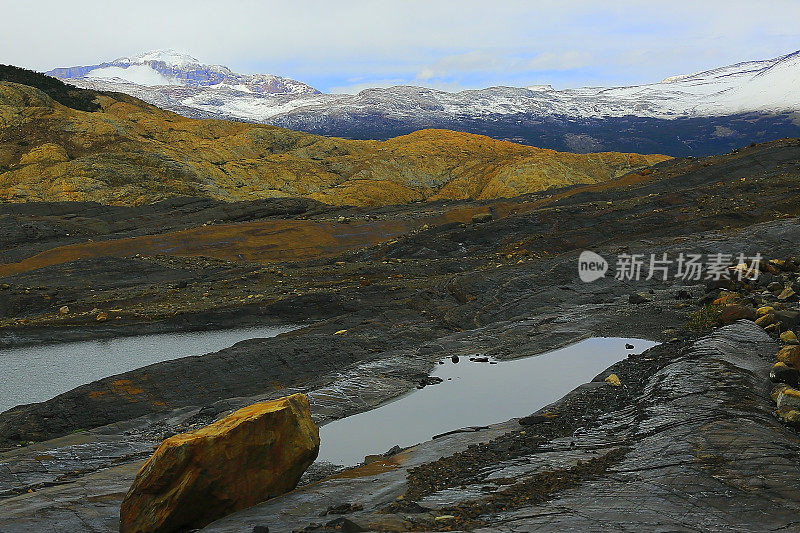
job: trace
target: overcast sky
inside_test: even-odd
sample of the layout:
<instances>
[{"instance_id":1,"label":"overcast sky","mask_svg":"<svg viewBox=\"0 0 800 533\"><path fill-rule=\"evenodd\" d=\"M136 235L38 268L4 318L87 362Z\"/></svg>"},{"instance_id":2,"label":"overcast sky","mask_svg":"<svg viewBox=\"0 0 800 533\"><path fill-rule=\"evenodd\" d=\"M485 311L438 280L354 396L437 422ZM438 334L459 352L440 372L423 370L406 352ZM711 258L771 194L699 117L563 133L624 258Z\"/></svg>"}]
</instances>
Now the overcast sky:
<instances>
[{"instance_id":1,"label":"overcast sky","mask_svg":"<svg viewBox=\"0 0 800 533\"><path fill-rule=\"evenodd\" d=\"M205 63L222 64L242 73L271 73L298 79L326 92L353 92L365 87L410 84L453 90L499 85L522 86L547 83L559 88L592 85L621 85L658 81L668 76L697 71L746 60L770 58L800 49L800 0L715 0L627 1L541 0L537 1L493 0L322 1L304 0L258 1L232 0L36 1L0 0L3 28L0 32L0 61L42 71L58 66L89 65L154 49L169 48L187 52Z\"/></svg>"}]
</instances>

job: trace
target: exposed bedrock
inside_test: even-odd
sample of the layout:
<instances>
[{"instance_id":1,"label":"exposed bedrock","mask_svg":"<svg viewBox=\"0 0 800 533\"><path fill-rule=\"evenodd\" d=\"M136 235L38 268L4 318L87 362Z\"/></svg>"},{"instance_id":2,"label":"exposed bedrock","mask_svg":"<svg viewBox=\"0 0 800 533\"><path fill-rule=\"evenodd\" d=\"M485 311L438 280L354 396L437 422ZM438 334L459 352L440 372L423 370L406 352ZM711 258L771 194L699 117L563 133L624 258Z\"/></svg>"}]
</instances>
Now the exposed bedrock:
<instances>
[{"instance_id":1,"label":"exposed bedrock","mask_svg":"<svg viewBox=\"0 0 800 533\"><path fill-rule=\"evenodd\" d=\"M387 460L383 473L372 464L345 476L312 485L223 519L203 529L215 533L242 531L245 526L265 525L277 533L334 519L319 514L344 502L364 506L347 518L365 529L428 530L531 531L579 530L586 531L761 531L786 529L796 526L800 443L796 432L776 421L769 398L769 366L777 344L750 321L740 321L688 346L665 344L612 367L624 386L615 388L601 381L609 371L545 409L559 415L550 421L524 427L513 421L491 427L487 432L456 434L423 444Z\"/></svg>"}]
</instances>

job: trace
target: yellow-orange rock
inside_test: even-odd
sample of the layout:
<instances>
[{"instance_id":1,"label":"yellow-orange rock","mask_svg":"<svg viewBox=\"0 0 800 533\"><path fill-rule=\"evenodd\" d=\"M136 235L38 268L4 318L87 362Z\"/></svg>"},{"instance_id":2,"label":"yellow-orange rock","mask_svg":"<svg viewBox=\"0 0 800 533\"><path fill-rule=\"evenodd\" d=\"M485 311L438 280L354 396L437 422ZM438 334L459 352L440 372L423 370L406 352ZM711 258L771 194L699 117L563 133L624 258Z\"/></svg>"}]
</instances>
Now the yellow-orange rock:
<instances>
[{"instance_id":1,"label":"yellow-orange rock","mask_svg":"<svg viewBox=\"0 0 800 533\"><path fill-rule=\"evenodd\" d=\"M774 314L775 310L776 309L770 306L761 306L763 307L759 307L756 311L756 316L760 318L761 317L770 314Z\"/></svg>"},{"instance_id":2,"label":"yellow-orange rock","mask_svg":"<svg viewBox=\"0 0 800 533\"><path fill-rule=\"evenodd\" d=\"M793 331L789 330L781 333L780 338L781 341L790 344L796 344L798 340L797 335Z\"/></svg>"},{"instance_id":3,"label":"yellow-orange rock","mask_svg":"<svg viewBox=\"0 0 800 533\"><path fill-rule=\"evenodd\" d=\"M776 321L775 314L769 313L761 316L755 320L756 324L764 328L775 323Z\"/></svg>"},{"instance_id":4,"label":"yellow-orange rock","mask_svg":"<svg viewBox=\"0 0 800 533\"><path fill-rule=\"evenodd\" d=\"M296 394L278 400L250 405L202 429L174 436L164 441L141 469L122 504L120 518L120 533L171 532L200 528L223 516L292 490L305 470L316 458L319 447L319 431L312 420L308 400L303 394Z\"/></svg>"},{"instance_id":5,"label":"yellow-orange rock","mask_svg":"<svg viewBox=\"0 0 800 533\"><path fill-rule=\"evenodd\" d=\"M787 345L780 349L777 355L778 362L782 362L789 366L800 369L800 345Z\"/></svg>"}]
</instances>

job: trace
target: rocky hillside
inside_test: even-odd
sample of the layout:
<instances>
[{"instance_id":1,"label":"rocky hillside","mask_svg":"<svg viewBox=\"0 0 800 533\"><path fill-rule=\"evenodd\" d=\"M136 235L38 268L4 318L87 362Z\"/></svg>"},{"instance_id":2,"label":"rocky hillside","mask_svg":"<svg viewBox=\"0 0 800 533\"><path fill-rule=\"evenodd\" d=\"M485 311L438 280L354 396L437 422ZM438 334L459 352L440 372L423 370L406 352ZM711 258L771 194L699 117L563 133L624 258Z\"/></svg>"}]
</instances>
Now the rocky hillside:
<instances>
[{"instance_id":1,"label":"rocky hillside","mask_svg":"<svg viewBox=\"0 0 800 533\"><path fill-rule=\"evenodd\" d=\"M34 86L0 80L0 199L12 202L39 201L90 200L108 204L138 205L178 196L198 196L229 201L291 196L311 198L334 205L381 205L440 199L483 199L513 196L571 184L600 182L664 160L667 156L612 153L576 154L540 149L468 134L429 129L386 141L355 141L316 136L264 125L186 118L118 93L90 93L100 108L96 111L83 111L67 101L65 106ZM40 85L50 78L40 77L28 82Z\"/></svg>"}]
</instances>

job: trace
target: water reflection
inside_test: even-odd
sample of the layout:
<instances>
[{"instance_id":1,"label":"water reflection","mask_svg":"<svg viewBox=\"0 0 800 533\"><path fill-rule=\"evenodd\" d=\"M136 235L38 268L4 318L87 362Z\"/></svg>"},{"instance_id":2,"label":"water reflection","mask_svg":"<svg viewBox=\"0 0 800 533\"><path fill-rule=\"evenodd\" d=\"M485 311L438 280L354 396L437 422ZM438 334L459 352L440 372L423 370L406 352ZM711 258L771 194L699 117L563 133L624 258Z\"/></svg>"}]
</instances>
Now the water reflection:
<instances>
[{"instance_id":1,"label":"water reflection","mask_svg":"<svg viewBox=\"0 0 800 533\"><path fill-rule=\"evenodd\" d=\"M382 453L396 445L407 446L430 439L434 435L468 426L482 426L504 421L514 417L525 416L558 399L577 386L590 380L603 370L632 353L639 353L658 344L648 340L620 338L592 338L537 356L491 364L495 361L478 362L456 357L442 359L445 363L437 366L431 376L443 379L442 383L425 387L379 408L327 424L320 429L321 445L318 461L349 465L358 464L369 454ZM626 349L626 344L632 344L634 349Z\"/></svg>"}]
</instances>

